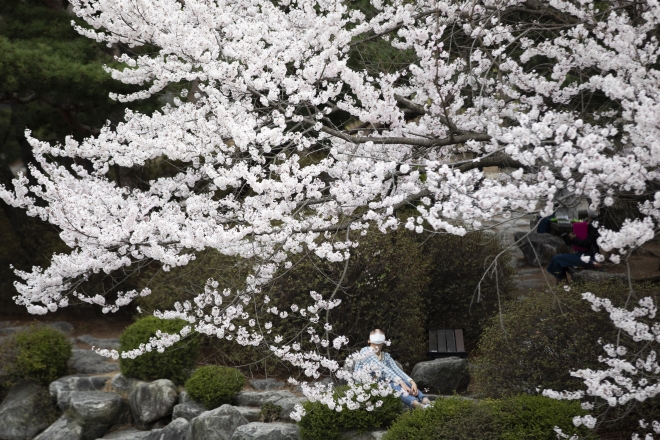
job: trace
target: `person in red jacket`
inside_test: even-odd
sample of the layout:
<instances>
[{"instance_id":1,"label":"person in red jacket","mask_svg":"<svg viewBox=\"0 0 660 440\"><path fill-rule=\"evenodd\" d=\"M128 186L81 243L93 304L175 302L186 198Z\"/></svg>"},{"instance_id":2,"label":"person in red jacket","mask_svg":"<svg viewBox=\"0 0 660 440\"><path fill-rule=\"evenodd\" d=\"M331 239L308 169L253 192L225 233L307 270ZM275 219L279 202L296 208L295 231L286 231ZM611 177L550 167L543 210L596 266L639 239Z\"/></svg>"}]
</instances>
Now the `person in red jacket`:
<instances>
[{"instance_id":1,"label":"person in red jacket","mask_svg":"<svg viewBox=\"0 0 660 440\"><path fill-rule=\"evenodd\" d=\"M555 277L558 283L566 279L566 274L569 267L598 267L601 265L595 261L595 255L600 251L597 242L599 235L598 229L592 223L598 215L598 211L588 210L587 229L587 237L583 239L578 238L573 232L568 233L567 242L581 249L572 254L559 254L553 257L546 270Z\"/></svg>"}]
</instances>

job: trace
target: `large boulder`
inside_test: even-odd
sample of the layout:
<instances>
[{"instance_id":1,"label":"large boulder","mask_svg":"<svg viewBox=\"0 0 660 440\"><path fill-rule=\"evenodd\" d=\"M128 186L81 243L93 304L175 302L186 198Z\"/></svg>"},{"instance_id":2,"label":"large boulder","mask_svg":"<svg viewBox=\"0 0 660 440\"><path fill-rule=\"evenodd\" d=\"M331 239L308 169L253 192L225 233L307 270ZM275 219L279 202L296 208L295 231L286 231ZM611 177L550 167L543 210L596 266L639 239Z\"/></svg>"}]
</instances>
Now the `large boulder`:
<instances>
[{"instance_id":1,"label":"large boulder","mask_svg":"<svg viewBox=\"0 0 660 440\"><path fill-rule=\"evenodd\" d=\"M280 389L285 387L285 383L276 379L272 378L265 379L254 379L249 381L250 386L255 389L263 391L270 390Z\"/></svg>"},{"instance_id":2,"label":"large boulder","mask_svg":"<svg viewBox=\"0 0 660 440\"><path fill-rule=\"evenodd\" d=\"M156 429L151 431L148 436L145 437L145 440L190 440L190 425L188 421L182 418L179 418L174 420L165 427L161 429Z\"/></svg>"},{"instance_id":3,"label":"large boulder","mask_svg":"<svg viewBox=\"0 0 660 440\"><path fill-rule=\"evenodd\" d=\"M104 374L119 371L119 364L105 357L99 355L95 352L91 350L78 349L74 348L72 351L72 356L69 361L69 366L78 373L85 374Z\"/></svg>"},{"instance_id":4,"label":"large boulder","mask_svg":"<svg viewBox=\"0 0 660 440\"><path fill-rule=\"evenodd\" d=\"M22 381L9 389L8 393L0 406L0 439L7 440L29 440L48 427L55 409L47 390L33 381Z\"/></svg>"},{"instance_id":5,"label":"large boulder","mask_svg":"<svg viewBox=\"0 0 660 440\"><path fill-rule=\"evenodd\" d=\"M110 387L111 385L112 390L121 394L128 394L138 385L144 383L138 379L124 377L120 372L112 377Z\"/></svg>"},{"instance_id":6,"label":"large boulder","mask_svg":"<svg viewBox=\"0 0 660 440\"><path fill-rule=\"evenodd\" d=\"M129 427L124 429L118 430L105 435L101 440L145 440L152 432L146 431L142 431L135 429L137 428Z\"/></svg>"},{"instance_id":7,"label":"large boulder","mask_svg":"<svg viewBox=\"0 0 660 440\"><path fill-rule=\"evenodd\" d=\"M99 338L89 335L82 335L77 338L77 341L97 348L114 349L119 349L120 345L118 338Z\"/></svg>"},{"instance_id":8,"label":"large boulder","mask_svg":"<svg viewBox=\"0 0 660 440\"><path fill-rule=\"evenodd\" d=\"M461 392L466 390L470 380L467 368L468 360L457 357L449 357L447 358L441 358L430 361L420 362L414 366L411 376L420 389L428 388L431 392L446 395L455 392Z\"/></svg>"},{"instance_id":9,"label":"large boulder","mask_svg":"<svg viewBox=\"0 0 660 440\"><path fill-rule=\"evenodd\" d=\"M222 405L221 407L206 412L195 418L191 422L191 435L190 440L231 440L234 432L239 426L248 424L248 422L237 409L230 405Z\"/></svg>"},{"instance_id":10,"label":"large boulder","mask_svg":"<svg viewBox=\"0 0 660 440\"><path fill-rule=\"evenodd\" d=\"M172 413L172 419L182 418L189 421L198 416L207 410L202 404L194 401L188 401L190 402L180 403L174 406Z\"/></svg>"},{"instance_id":11,"label":"large boulder","mask_svg":"<svg viewBox=\"0 0 660 440\"><path fill-rule=\"evenodd\" d=\"M231 439L234 440L300 440L300 435L298 426L294 424L284 423L264 423L255 422L240 426L235 430Z\"/></svg>"},{"instance_id":12,"label":"large boulder","mask_svg":"<svg viewBox=\"0 0 660 440\"><path fill-rule=\"evenodd\" d=\"M555 255L569 252L569 248L561 238L550 234L540 234L533 232L528 232L520 231L514 233L514 238L528 263L533 266L546 266Z\"/></svg>"},{"instance_id":13,"label":"large boulder","mask_svg":"<svg viewBox=\"0 0 660 440\"><path fill-rule=\"evenodd\" d=\"M161 379L148 383L142 383L136 386L129 394L129 401L131 412L137 426L141 428L148 427L152 423L159 419L172 414L173 408L178 399L178 395L176 387L174 383L167 379Z\"/></svg>"},{"instance_id":14,"label":"large boulder","mask_svg":"<svg viewBox=\"0 0 660 440\"><path fill-rule=\"evenodd\" d=\"M50 426L43 432L37 436L34 440L82 440L82 426L69 415L64 415L58 419L55 423Z\"/></svg>"},{"instance_id":15,"label":"large boulder","mask_svg":"<svg viewBox=\"0 0 660 440\"><path fill-rule=\"evenodd\" d=\"M238 406L261 406L267 402L273 402L286 398L296 398L297 396L290 391L284 390L272 390L263 392L255 391L242 391L236 394L233 400L234 404Z\"/></svg>"},{"instance_id":16,"label":"large boulder","mask_svg":"<svg viewBox=\"0 0 660 440\"><path fill-rule=\"evenodd\" d=\"M237 406L236 409L250 422L255 422L260 421L261 417L261 409L257 407L247 407Z\"/></svg>"},{"instance_id":17,"label":"large boulder","mask_svg":"<svg viewBox=\"0 0 660 440\"><path fill-rule=\"evenodd\" d=\"M71 394L80 391L100 391L105 387L109 379L108 377L83 375L72 375L60 378L56 380L49 385L49 390L50 394L55 400L60 409L64 411L68 408Z\"/></svg>"},{"instance_id":18,"label":"large boulder","mask_svg":"<svg viewBox=\"0 0 660 440\"><path fill-rule=\"evenodd\" d=\"M126 408L120 395L112 392L88 391L71 393L69 403L68 412L82 428L82 440L92 440L103 436L109 429L112 425L123 420L126 413Z\"/></svg>"},{"instance_id":19,"label":"large boulder","mask_svg":"<svg viewBox=\"0 0 660 440\"><path fill-rule=\"evenodd\" d=\"M272 390L263 392L253 391L244 391L237 393L234 399L235 406L245 406L260 407L267 403L272 403L282 407L279 416L280 420L291 420L290 415L296 405L305 403L306 399L297 396L292 392L285 390Z\"/></svg>"}]
</instances>

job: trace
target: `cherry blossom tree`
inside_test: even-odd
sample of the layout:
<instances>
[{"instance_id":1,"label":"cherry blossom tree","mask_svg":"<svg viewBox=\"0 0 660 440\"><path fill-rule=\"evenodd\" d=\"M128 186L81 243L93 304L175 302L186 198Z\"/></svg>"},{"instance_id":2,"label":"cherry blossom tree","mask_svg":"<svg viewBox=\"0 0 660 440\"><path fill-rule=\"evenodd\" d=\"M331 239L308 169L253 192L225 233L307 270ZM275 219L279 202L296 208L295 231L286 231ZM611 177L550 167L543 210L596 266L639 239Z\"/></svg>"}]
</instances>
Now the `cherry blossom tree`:
<instances>
[{"instance_id":1,"label":"cherry blossom tree","mask_svg":"<svg viewBox=\"0 0 660 440\"><path fill-rule=\"evenodd\" d=\"M600 245L614 264L654 236L660 222L660 77L657 40L660 8L657 0L547 0L372 0L369 6L345 0L72 0L73 11L90 26L75 29L100 43L154 47L149 55L117 57L124 69L108 69L116 80L135 86L135 93L110 96L122 102L144 99L182 86L181 96L151 115L129 112L116 128L104 127L97 136L56 146L27 135L42 169L29 169L36 186L22 176L0 191L1 199L57 226L71 253L53 256L50 267L19 273L17 302L38 315L66 306L72 297L114 311L150 289L118 293L115 300L81 291L80 284L96 272L114 273L153 259L167 268L186 265L204 248L252 261L254 268L241 292L223 291L213 279L193 302L157 314L187 319L196 331L247 344L269 344L275 354L303 368L310 377L318 377L320 370L340 371L331 350L340 350L346 339L338 335L333 339L327 312L338 305L332 292L312 293L312 304L285 311L269 306L268 313L283 320L290 314L306 319L304 330L317 349L305 351L269 333L272 323L251 316L249 304L267 302L259 290L279 269L288 267L305 251L333 261L345 261L371 225L385 232L400 227L463 235L496 219L507 220L536 213L548 216L556 205L587 197L593 207L627 201L638 203L638 210L615 231L601 228ZM136 168L167 160L178 172L148 181L143 188L120 186L109 177L109 167ZM400 61L384 67L365 61L366 51L384 51ZM161 350L182 335L162 335L144 346ZM353 409L366 400L356 391L341 404ZM482 167L497 165L505 171L495 178L486 177ZM322 392L307 389L310 398L324 399ZM556 196L566 188L572 196L566 199Z\"/></svg>"}]
</instances>

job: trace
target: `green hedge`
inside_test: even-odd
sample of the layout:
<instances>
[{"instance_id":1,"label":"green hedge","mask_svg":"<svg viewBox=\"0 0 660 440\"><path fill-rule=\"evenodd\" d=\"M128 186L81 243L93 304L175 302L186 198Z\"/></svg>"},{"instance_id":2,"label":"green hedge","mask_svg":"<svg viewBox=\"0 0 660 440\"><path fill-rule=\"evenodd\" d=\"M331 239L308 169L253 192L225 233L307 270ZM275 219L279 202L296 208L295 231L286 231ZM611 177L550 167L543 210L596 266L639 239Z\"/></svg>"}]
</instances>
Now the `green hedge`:
<instances>
[{"instance_id":1,"label":"green hedge","mask_svg":"<svg viewBox=\"0 0 660 440\"><path fill-rule=\"evenodd\" d=\"M596 437L584 427L576 428L571 421L574 416L587 414L576 402L559 401L539 396L517 396L501 400L484 400L480 401L464 399L458 397L437 399L431 408L424 410L414 410L402 415L388 431L382 440L522 440L553 440L557 438L553 427L557 426L570 436L575 434L582 439L592 439Z\"/></svg>"},{"instance_id":2,"label":"green hedge","mask_svg":"<svg viewBox=\"0 0 660 440\"><path fill-rule=\"evenodd\" d=\"M196 361L199 356L199 339L195 333L181 340L161 353L157 352L155 349L133 359L120 358L120 368L123 375L144 380L169 379L178 384L182 384L190 375L195 367ZM172 334L177 333L189 324L183 320L163 320L150 316L138 320L127 328L120 338L120 351L132 350L149 341L150 337L154 337L158 330Z\"/></svg>"},{"instance_id":3,"label":"green hedge","mask_svg":"<svg viewBox=\"0 0 660 440\"><path fill-rule=\"evenodd\" d=\"M23 330L8 338L0 346L0 359L2 363L0 374L1 387L5 388L17 381L23 379L33 380L45 385L68 373L68 362L72 354L72 345L63 333L55 329L45 326L38 326Z\"/></svg>"},{"instance_id":4,"label":"green hedge","mask_svg":"<svg viewBox=\"0 0 660 440\"><path fill-rule=\"evenodd\" d=\"M317 402L304 402L306 414L298 423L302 440L334 440L339 438L342 431L349 430L356 430L361 433L371 429L389 426L402 411L402 403L398 397L390 395L385 397L377 396L372 396L369 401L374 404L379 400L383 402L381 406L370 411L365 409L353 410L344 409L339 412L330 409L324 404ZM335 398L342 397L348 388L347 386L335 388Z\"/></svg>"},{"instance_id":5,"label":"green hedge","mask_svg":"<svg viewBox=\"0 0 660 440\"><path fill-rule=\"evenodd\" d=\"M186 390L193 399L201 403L208 409L213 409L225 404L230 404L236 393L242 389L245 383L245 377L237 369L218 366L207 366L198 368L190 378L185 383Z\"/></svg>"}]
</instances>

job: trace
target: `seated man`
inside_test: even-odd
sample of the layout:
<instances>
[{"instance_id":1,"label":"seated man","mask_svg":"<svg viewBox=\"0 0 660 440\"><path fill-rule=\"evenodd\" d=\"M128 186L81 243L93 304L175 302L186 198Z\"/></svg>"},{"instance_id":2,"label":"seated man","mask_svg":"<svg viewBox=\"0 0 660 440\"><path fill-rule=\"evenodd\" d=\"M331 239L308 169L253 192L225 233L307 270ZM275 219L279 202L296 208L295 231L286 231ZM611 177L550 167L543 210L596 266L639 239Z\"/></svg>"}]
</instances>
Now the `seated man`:
<instances>
[{"instance_id":1,"label":"seated man","mask_svg":"<svg viewBox=\"0 0 660 440\"><path fill-rule=\"evenodd\" d=\"M364 373L373 375L376 379L389 382L391 387L395 390L402 393L400 397L404 404L410 407L417 408L426 408L430 403L429 399L420 391L419 391L415 382L399 368L389 354L382 351L383 345L386 339L383 330L375 329L370 333L369 346L364 348L360 351L360 357L355 366L355 371L363 370Z\"/></svg>"},{"instance_id":2,"label":"seated man","mask_svg":"<svg viewBox=\"0 0 660 440\"><path fill-rule=\"evenodd\" d=\"M552 258L546 270L555 277L558 283L566 279L566 272L569 267L600 267L593 257L600 251L597 242L599 235L598 229L592 225L592 222L597 216L599 212L588 210L587 229L587 235L585 239L580 239L572 232L568 234L568 242L578 248L574 254L558 254ZM587 262L582 259L586 256L590 257Z\"/></svg>"}]
</instances>

